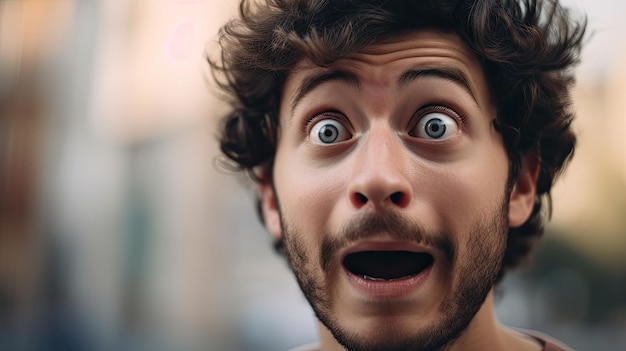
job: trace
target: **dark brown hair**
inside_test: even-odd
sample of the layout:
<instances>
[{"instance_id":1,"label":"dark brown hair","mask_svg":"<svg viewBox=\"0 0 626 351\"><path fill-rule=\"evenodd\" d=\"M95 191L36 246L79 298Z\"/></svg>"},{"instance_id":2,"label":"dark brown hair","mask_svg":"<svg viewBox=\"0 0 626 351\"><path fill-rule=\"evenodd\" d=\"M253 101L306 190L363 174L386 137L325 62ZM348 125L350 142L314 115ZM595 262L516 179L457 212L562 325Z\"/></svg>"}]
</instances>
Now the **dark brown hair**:
<instances>
[{"instance_id":1,"label":"dark brown hair","mask_svg":"<svg viewBox=\"0 0 626 351\"><path fill-rule=\"evenodd\" d=\"M239 18L228 22L220 31L221 58L217 61L209 60L216 83L229 96L232 111L224 118L220 136L221 150L241 170L247 171L256 182L271 180L278 128L278 111L283 83L290 72L299 61L306 58L323 67L394 34L427 27L449 30L458 34L481 62L497 112L495 127L502 134L510 162L510 185L516 180L522 156L535 155L540 162L536 201L530 219L520 227L509 229L507 247L499 277L510 267L515 267L529 255L537 238L543 234L544 214L550 215L550 190L555 178L573 153L576 138L570 127L574 115L570 107L570 89L575 81L571 67L577 63L586 26L586 20L575 21L567 10L555 0L444 0L270 0L260 3L242 0Z\"/></svg>"}]
</instances>

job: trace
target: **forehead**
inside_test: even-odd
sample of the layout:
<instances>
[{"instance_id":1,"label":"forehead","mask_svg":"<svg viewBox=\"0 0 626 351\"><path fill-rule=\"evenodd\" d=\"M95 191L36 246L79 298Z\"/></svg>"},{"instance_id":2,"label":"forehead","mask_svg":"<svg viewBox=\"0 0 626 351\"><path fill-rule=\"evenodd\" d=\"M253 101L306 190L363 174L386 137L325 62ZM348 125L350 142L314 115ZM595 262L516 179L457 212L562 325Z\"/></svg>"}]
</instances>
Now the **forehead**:
<instances>
[{"instance_id":1,"label":"forehead","mask_svg":"<svg viewBox=\"0 0 626 351\"><path fill-rule=\"evenodd\" d=\"M392 36L388 39L365 48L361 51L350 55L336 64L340 66L351 66L355 68L366 67L370 68L379 67L378 73L394 67L394 63L399 66L403 63L411 64L414 62L426 65L430 64L435 65L440 64L453 65L457 68L466 70L470 73L482 74L482 70L477 59L470 51L462 40L454 33L431 29L426 29Z\"/></svg>"},{"instance_id":2,"label":"forehead","mask_svg":"<svg viewBox=\"0 0 626 351\"><path fill-rule=\"evenodd\" d=\"M404 74L411 70L420 69L431 69L437 72L452 72L449 78L458 78L456 83L463 83L479 104L486 104L490 102L486 81L480 62L459 37L455 33L432 29L426 29L395 35L389 38L339 60L328 67L320 67L305 59L298 63L292 72L287 77L283 91L281 109L286 108L288 103L295 105L302 96L307 94L305 83L312 77L320 76L325 72L340 71L349 73L349 78L344 80L356 86L363 85L381 89L397 88Z\"/></svg>"}]
</instances>

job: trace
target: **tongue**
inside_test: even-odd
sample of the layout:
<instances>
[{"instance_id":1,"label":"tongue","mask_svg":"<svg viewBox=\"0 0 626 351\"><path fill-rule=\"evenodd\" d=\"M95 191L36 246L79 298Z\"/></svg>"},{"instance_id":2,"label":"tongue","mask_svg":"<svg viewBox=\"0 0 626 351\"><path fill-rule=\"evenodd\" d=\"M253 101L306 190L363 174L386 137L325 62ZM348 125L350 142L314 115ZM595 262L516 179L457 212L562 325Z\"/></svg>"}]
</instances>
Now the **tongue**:
<instances>
[{"instance_id":1,"label":"tongue","mask_svg":"<svg viewBox=\"0 0 626 351\"><path fill-rule=\"evenodd\" d=\"M366 279L379 280L396 280L416 275L432 263L432 256L424 253L417 253L405 251L365 251L347 255L344 261L345 267L353 274L365 277Z\"/></svg>"}]
</instances>

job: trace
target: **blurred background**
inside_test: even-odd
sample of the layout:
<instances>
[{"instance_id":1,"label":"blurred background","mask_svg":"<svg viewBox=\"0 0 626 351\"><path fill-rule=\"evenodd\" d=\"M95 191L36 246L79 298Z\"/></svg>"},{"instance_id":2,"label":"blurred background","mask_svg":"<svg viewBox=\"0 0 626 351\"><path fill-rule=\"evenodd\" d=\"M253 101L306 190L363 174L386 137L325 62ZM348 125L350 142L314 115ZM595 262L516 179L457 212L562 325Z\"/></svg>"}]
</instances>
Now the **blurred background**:
<instances>
[{"instance_id":1,"label":"blurred background","mask_svg":"<svg viewBox=\"0 0 626 351\"><path fill-rule=\"evenodd\" d=\"M316 340L314 317L282 259L272 252L270 236L259 226L254 210L252 186L241 176L234 176L216 166L217 146L214 129L225 109L208 83L205 53L215 53L215 35L219 27L238 11L235 0L0 0L0 351L199 350L282 350ZM587 13L593 34L584 51L574 98L579 117L574 126L580 135L576 156L554 190L554 216L532 266L507 277L498 296L498 316L503 322L516 327L542 330L581 350L626 350L626 66L626 3L615 0L568 0L564 3Z\"/></svg>"}]
</instances>

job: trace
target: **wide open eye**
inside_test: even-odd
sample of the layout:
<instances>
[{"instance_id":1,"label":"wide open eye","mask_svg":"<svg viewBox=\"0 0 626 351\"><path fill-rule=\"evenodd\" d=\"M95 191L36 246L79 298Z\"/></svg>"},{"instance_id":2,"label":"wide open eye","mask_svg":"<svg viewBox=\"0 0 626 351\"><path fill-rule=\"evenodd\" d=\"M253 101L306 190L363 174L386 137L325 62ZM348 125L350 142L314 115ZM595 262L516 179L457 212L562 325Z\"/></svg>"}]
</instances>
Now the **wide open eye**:
<instances>
[{"instance_id":1,"label":"wide open eye","mask_svg":"<svg viewBox=\"0 0 626 351\"><path fill-rule=\"evenodd\" d=\"M455 118L451 117L444 113L438 112L430 112L424 114L419 120L413 129L409 133L411 136L428 139L445 139L454 135L458 132L459 127Z\"/></svg>"},{"instance_id":2,"label":"wide open eye","mask_svg":"<svg viewBox=\"0 0 626 351\"><path fill-rule=\"evenodd\" d=\"M309 136L311 141L317 144L331 144L336 143L350 139L351 135L348 131L346 127L340 122L334 119L323 119L316 122L311 129Z\"/></svg>"}]
</instances>

